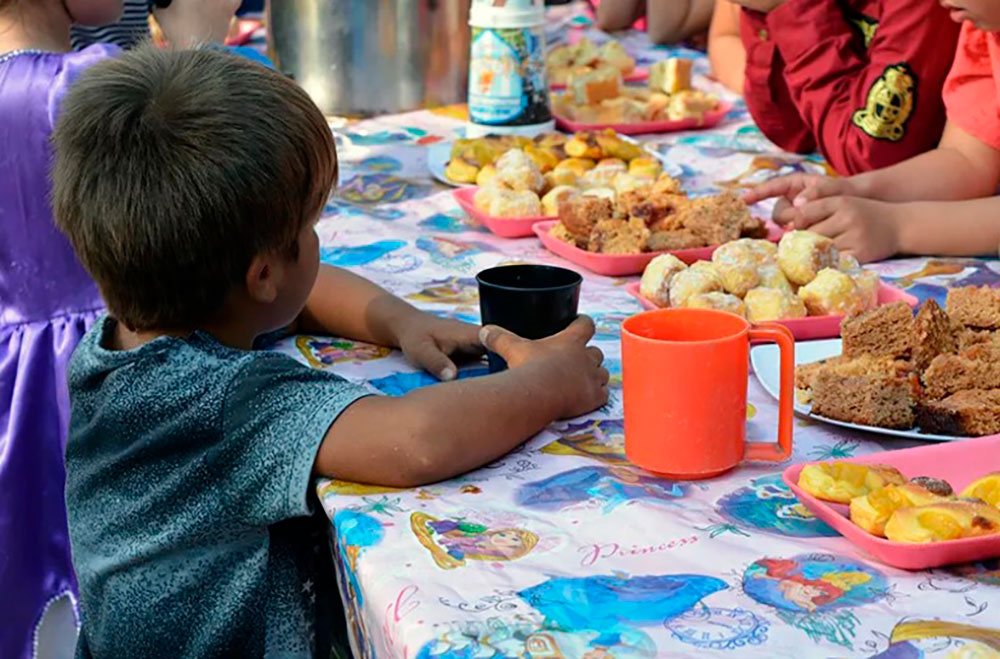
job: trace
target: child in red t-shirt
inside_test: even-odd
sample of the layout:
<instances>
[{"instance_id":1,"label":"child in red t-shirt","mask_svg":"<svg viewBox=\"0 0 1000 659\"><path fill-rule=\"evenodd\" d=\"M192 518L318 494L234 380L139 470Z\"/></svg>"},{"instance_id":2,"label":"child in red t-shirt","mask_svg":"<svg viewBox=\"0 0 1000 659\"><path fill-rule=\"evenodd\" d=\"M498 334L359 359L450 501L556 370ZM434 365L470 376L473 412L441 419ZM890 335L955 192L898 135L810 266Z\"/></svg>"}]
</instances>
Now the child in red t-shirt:
<instances>
[{"instance_id":1,"label":"child in red t-shirt","mask_svg":"<svg viewBox=\"0 0 1000 659\"><path fill-rule=\"evenodd\" d=\"M964 21L953 66L942 91L948 119L939 147L893 166L844 179L793 174L762 184L744 197L749 204L779 196L773 217L777 222L810 229L834 238L838 248L853 253L863 262L882 259L897 253L948 255L979 255L994 252L1000 244L1000 197L995 196L1000 180L1000 3L990 0L940 0L954 21Z\"/></svg>"}]
</instances>

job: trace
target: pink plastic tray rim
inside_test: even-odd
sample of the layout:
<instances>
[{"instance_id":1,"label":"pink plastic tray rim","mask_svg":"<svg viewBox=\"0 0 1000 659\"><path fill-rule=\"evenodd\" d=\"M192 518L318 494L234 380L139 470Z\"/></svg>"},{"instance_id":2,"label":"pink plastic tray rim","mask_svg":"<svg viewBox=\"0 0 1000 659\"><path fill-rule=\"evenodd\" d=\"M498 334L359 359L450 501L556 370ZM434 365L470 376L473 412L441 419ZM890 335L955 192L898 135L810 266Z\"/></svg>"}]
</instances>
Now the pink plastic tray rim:
<instances>
[{"instance_id":1,"label":"pink plastic tray rim","mask_svg":"<svg viewBox=\"0 0 1000 659\"><path fill-rule=\"evenodd\" d=\"M501 237L512 238L528 237L532 235L532 229L535 224L556 219L552 216L502 217L490 216L477 209L472 201L479 187L466 187L452 190L453 197L467 215L485 226L493 233Z\"/></svg>"},{"instance_id":2,"label":"pink plastic tray rim","mask_svg":"<svg viewBox=\"0 0 1000 659\"><path fill-rule=\"evenodd\" d=\"M701 122L696 119L670 120L646 122L638 122L622 124L591 124L574 121L559 115L555 115L557 125L564 130L575 132L580 131L593 131L611 128L621 134L630 135L673 132L686 130L711 128L719 124L733 107L731 103L720 101L716 109L707 113Z\"/></svg>"},{"instance_id":3,"label":"pink plastic tray rim","mask_svg":"<svg viewBox=\"0 0 1000 659\"><path fill-rule=\"evenodd\" d=\"M649 75L649 70L642 67L637 67L630 73L622 78L623 82L628 83L640 82L648 79ZM550 83L550 89L557 91L563 90L567 88L567 85L562 83Z\"/></svg>"},{"instance_id":4,"label":"pink plastic tray rim","mask_svg":"<svg viewBox=\"0 0 1000 659\"><path fill-rule=\"evenodd\" d=\"M1000 535L978 537L924 544L899 543L871 535L850 522L846 515L846 507L821 501L799 488L797 482L802 469L807 463L792 465L783 472L783 479L802 503L820 519L839 532L849 541L884 563L899 568L911 570L928 569L951 564L978 561L1000 556ZM976 478L1000 470L1000 435L879 453L843 460L855 463L876 463L894 466L907 477L928 476L946 479L958 493Z\"/></svg>"}]
</instances>

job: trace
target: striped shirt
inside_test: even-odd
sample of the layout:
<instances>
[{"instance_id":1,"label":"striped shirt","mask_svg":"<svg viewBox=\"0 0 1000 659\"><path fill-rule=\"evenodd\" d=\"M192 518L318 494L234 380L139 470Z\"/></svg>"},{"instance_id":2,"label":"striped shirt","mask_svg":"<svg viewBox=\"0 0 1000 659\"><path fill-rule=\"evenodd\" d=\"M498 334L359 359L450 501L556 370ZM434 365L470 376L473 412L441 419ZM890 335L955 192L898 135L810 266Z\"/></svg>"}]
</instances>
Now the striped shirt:
<instances>
[{"instance_id":1,"label":"striped shirt","mask_svg":"<svg viewBox=\"0 0 1000 659\"><path fill-rule=\"evenodd\" d=\"M124 0L124 8L123 15L120 21L110 25L99 27L92 27L74 26L71 35L71 42L73 50L79 50L96 43L115 44L123 48L129 48L150 37L149 24L149 0Z\"/></svg>"}]
</instances>

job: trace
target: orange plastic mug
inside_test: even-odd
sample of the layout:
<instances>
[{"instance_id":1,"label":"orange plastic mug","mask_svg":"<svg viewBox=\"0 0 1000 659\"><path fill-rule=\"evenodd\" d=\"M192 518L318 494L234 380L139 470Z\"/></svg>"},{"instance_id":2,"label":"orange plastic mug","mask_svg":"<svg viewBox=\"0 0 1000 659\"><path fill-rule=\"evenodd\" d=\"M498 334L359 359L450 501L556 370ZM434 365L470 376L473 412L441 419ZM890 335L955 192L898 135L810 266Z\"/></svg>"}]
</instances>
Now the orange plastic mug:
<instances>
[{"instance_id":1,"label":"orange plastic mug","mask_svg":"<svg viewBox=\"0 0 1000 659\"><path fill-rule=\"evenodd\" d=\"M790 330L780 325L752 326L742 317L721 311L679 308L650 311L631 317L621 324L625 427L625 452L630 461L646 470L676 480L693 480L714 477L731 469L744 459L774 462L788 460L792 451L794 340ZM746 424L749 348L751 341L773 341L781 348L778 444L746 443Z\"/></svg>"}]
</instances>

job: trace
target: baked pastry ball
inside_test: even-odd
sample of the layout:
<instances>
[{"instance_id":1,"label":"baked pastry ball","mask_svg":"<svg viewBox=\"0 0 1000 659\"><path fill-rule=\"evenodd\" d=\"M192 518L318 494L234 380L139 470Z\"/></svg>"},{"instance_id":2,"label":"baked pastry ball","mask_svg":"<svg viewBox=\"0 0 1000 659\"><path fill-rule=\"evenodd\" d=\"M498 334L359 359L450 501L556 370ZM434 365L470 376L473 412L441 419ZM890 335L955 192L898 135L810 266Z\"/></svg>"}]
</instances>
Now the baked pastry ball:
<instances>
[{"instance_id":1,"label":"baked pastry ball","mask_svg":"<svg viewBox=\"0 0 1000 659\"><path fill-rule=\"evenodd\" d=\"M848 315L864 310L864 301L861 291L850 276L832 268L825 268L819 272L813 280L798 290L798 296L802 301L810 315L817 316L836 314Z\"/></svg>"},{"instance_id":2,"label":"baked pastry ball","mask_svg":"<svg viewBox=\"0 0 1000 659\"><path fill-rule=\"evenodd\" d=\"M780 268L776 263L766 263L757 267L757 271L759 278L759 286L762 287L776 289L791 294L795 292L791 284Z\"/></svg>"},{"instance_id":3,"label":"baked pastry ball","mask_svg":"<svg viewBox=\"0 0 1000 659\"><path fill-rule=\"evenodd\" d=\"M669 297L671 307L685 307L689 298L697 294L713 292L721 292L721 286L717 277L703 268L698 270L693 266L674 275L670 283Z\"/></svg>"},{"instance_id":4,"label":"baked pastry ball","mask_svg":"<svg viewBox=\"0 0 1000 659\"><path fill-rule=\"evenodd\" d=\"M569 186L578 186L579 176L571 169L556 169L543 175L545 182L545 187L549 190L562 185Z\"/></svg>"},{"instance_id":5,"label":"baked pastry ball","mask_svg":"<svg viewBox=\"0 0 1000 659\"><path fill-rule=\"evenodd\" d=\"M495 162L496 172L495 178L498 183L502 183L514 191L530 191L536 194L543 189L545 182L537 164L521 149L510 149Z\"/></svg>"},{"instance_id":6,"label":"baked pastry ball","mask_svg":"<svg viewBox=\"0 0 1000 659\"><path fill-rule=\"evenodd\" d=\"M646 187L652 183L653 179L626 173L616 175L613 181L613 187L617 194L619 195Z\"/></svg>"},{"instance_id":7,"label":"baked pastry ball","mask_svg":"<svg viewBox=\"0 0 1000 659\"><path fill-rule=\"evenodd\" d=\"M694 294L687 299L685 306L689 308L696 308L718 310L736 314L742 317L746 318L746 310L744 302L739 298L732 294L717 292L704 293Z\"/></svg>"},{"instance_id":8,"label":"baked pastry ball","mask_svg":"<svg viewBox=\"0 0 1000 659\"><path fill-rule=\"evenodd\" d=\"M689 266L690 269L696 272L700 272L713 279L717 282L720 287L722 286L720 274L715 264L709 261L697 261Z\"/></svg>"},{"instance_id":9,"label":"baked pastry ball","mask_svg":"<svg viewBox=\"0 0 1000 659\"><path fill-rule=\"evenodd\" d=\"M853 254L845 253L840 253L838 259L837 269L843 272L849 273L853 273L861 269L860 264L857 259Z\"/></svg>"},{"instance_id":10,"label":"baked pastry ball","mask_svg":"<svg viewBox=\"0 0 1000 659\"><path fill-rule=\"evenodd\" d=\"M582 176L588 171L596 166L596 162L588 158L575 158L571 157L560 161L556 166L553 171L557 173L568 170L578 177Z\"/></svg>"},{"instance_id":11,"label":"baked pastry ball","mask_svg":"<svg viewBox=\"0 0 1000 659\"><path fill-rule=\"evenodd\" d=\"M791 283L801 286L811 282L822 269L835 267L839 262L839 254L831 239L809 231L792 231L785 234L780 240L777 252L777 263Z\"/></svg>"},{"instance_id":12,"label":"baked pastry ball","mask_svg":"<svg viewBox=\"0 0 1000 659\"><path fill-rule=\"evenodd\" d=\"M875 308L878 304L878 292L880 285L880 278L878 274L871 270L859 269L848 273L858 287L864 310Z\"/></svg>"},{"instance_id":13,"label":"baked pastry ball","mask_svg":"<svg viewBox=\"0 0 1000 659\"><path fill-rule=\"evenodd\" d=\"M773 288L757 287L747 292L744 298L748 320L756 323L768 321L801 318L807 316L807 311L801 300L792 293Z\"/></svg>"},{"instance_id":14,"label":"baked pastry ball","mask_svg":"<svg viewBox=\"0 0 1000 659\"><path fill-rule=\"evenodd\" d=\"M769 241L765 240L746 238L742 238L720 245L713 254L712 261L721 264L751 264L756 266L768 263L776 263L777 251L777 245Z\"/></svg>"},{"instance_id":15,"label":"baked pastry ball","mask_svg":"<svg viewBox=\"0 0 1000 659\"><path fill-rule=\"evenodd\" d=\"M687 265L671 254L666 254L655 257L646 267L641 278L639 291L641 296L659 307L670 307L670 286L672 278L678 273L687 269Z\"/></svg>"},{"instance_id":16,"label":"baked pastry ball","mask_svg":"<svg viewBox=\"0 0 1000 659\"><path fill-rule=\"evenodd\" d=\"M750 290L760 285L760 279L757 269L751 264L733 264L716 262L714 265L722 286L727 293L741 298Z\"/></svg>"},{"instance_id":17,"label":"baked pastry ball","mask_svg":"<svg viewBox=\"0 0 1000 659\"><path fill-rule=\"evenodd\" d=\"M587 185L598 187L606 187L610 186L618 175L627 173L627 166L624 161L614 158L606 158L598 162L594 168L586 172L582 177Z\"/></svg>"},{"instance_id":18,"label":"baked pastry ball","mask_svg":"<svg viewBox=\"0 0 1000 659\"><path fill-rule=\"evenodd\" d=\"M644 156L633 159L628 165L628 173L637 176L641 176L655 179L662 173L662 165L660 161L652 157Z\"/></svg>"},{"instance_id":19,"label":"baked pastry ball","mask_svg":"<svg viewBox=\"0 0 1000 659\"><path fill-rule=\"evenodd\" d=\"M493 189L488 214L495 217L516 217L539 216L542 212L541 202L537 194L529 190L508 190L498 187Z\"/></svg>"},{"instance_id":20,"label":"baked pastry ball","mask_svg":"<svg viewBox=\"0 0 1000 659\"><path fill-rule=\"evenodd\" d=\"M582 194L582 196L591 197L609 200L613 205L617 197L615 190L613 188L603 187L595 187L585 190Z\"/></svg>"},{"instance_id":21,"label":"baked pastry ball","mask_svg":"<svg viewBox=\"0 0 1000 659\"><path fill-rule=\"evenodd\" d=\"M564 200L577 194L577 190L573 186L562 185L554 187L542 197L541 202L543 215L550 216L558 216L558 211L559 203Z\"/></svg>"},{"instance_id":22,"label":"baked pastry ball","mask_svg":"<svg viewBox=\"0 0 1000 659\"><path fill-rule=\"evenodd\" d=\"M481 168L476 176L476 185L481 188L489 185L496 175L496 167L492 164L487 164Z\"/></svg>"},{"instance_id":23,"label":"baked pastry ball","mask_svg":"<svg viewBox=\"0 0 1000 659\"><path fill-rule=\"evenodd\" d=\"M473 204L476 209L488 215L496 187L491 185L484 185L486 186L479 187L473 197Z\"/></svg>"}]
</instances>

